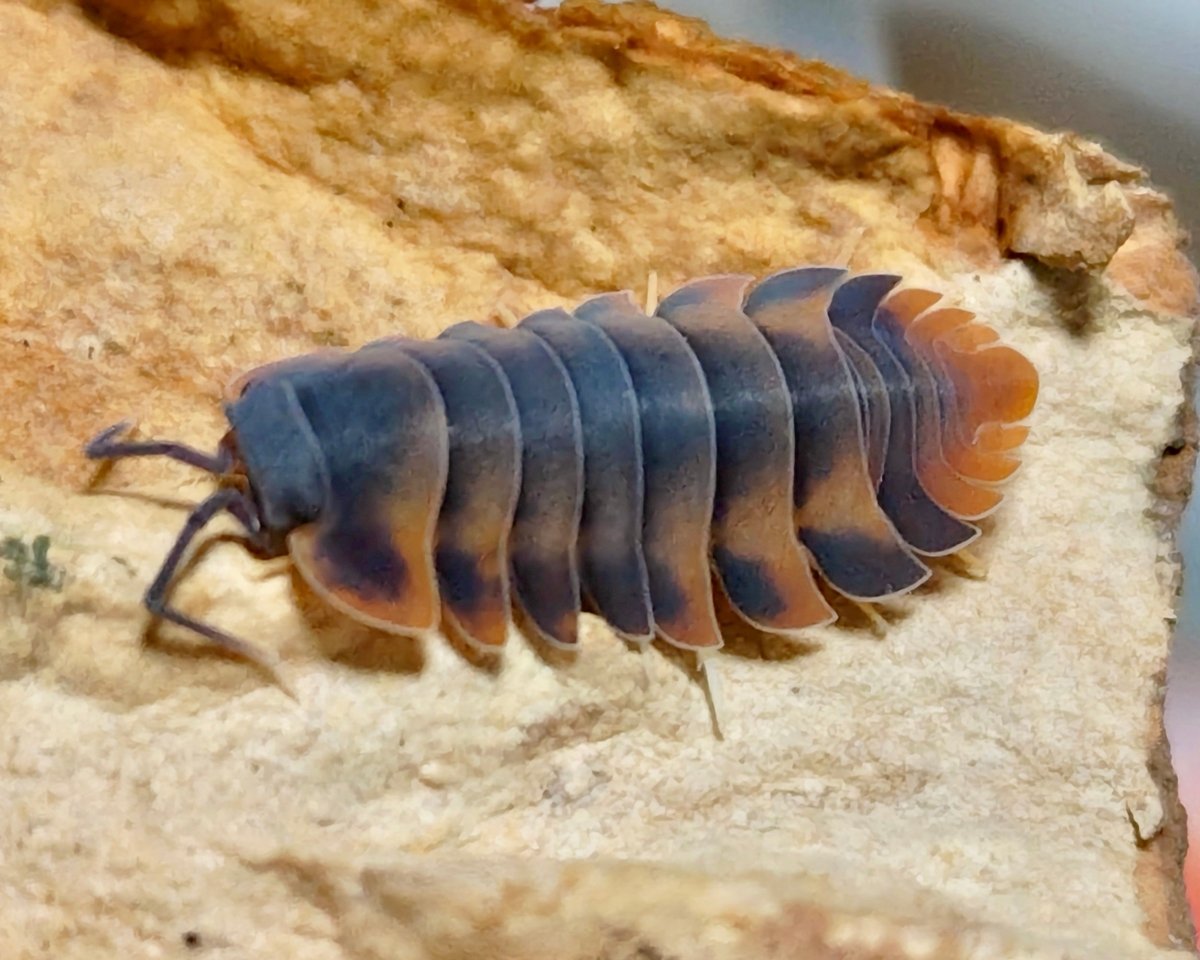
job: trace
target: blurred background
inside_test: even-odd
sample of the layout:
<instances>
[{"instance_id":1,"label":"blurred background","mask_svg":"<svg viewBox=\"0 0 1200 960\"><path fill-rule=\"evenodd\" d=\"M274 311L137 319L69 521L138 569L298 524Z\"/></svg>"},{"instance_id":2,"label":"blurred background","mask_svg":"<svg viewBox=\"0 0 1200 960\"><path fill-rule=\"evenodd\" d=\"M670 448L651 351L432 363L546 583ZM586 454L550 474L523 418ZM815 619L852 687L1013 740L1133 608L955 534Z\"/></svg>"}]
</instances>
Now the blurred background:
<instances>
[{"instance_id":1,"label":"blurred background","mask_svg":"<svg viewBox=\"0 0 1200 960\"><path fill-rule=\"evenodd\" d=\"M1135 4L1110 0L1004 0L704 0L656 0L660 6L708 21L719 34L791 49L803 56L818 58L876 82L964 110L1008 116L1048 129L1073 129L1101 143L1112 152L1147 169L1158 187L1173 195L1180 215L1194 236L1200 236L1200 3L1195 0L1143 0ZM1192 825L1188 872L1193 914L1200 918L1200 576L1193 561L1200 546L1200 511L1192 505L1185 515L1182 534L1185 566L1184 598L1168 683L1167 717L1175 764ZM540 6L556 6L555 0L542 0Z\"/></svg>"}]
</instances>

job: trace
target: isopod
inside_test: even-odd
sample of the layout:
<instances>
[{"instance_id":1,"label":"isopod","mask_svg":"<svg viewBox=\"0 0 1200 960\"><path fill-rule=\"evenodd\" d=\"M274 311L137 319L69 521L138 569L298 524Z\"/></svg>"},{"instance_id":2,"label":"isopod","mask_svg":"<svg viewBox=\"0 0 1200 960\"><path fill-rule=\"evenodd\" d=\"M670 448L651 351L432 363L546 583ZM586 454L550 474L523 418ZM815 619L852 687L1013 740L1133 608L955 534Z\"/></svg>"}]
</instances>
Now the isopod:
<instances>
[{"instance_id":1,"label":"isopod","mask_svg":"<svg viewBox=\"0 0 1200 960\"><path fill-rule=\"evenodd\" d=\"M660 638L677 647L704 652L721 647L714 586L741 618L762 631L790 636L836 617L819 583L856 602L878 601L911 591L931 575L926 558L958 553L981 533L976 521L1000 506L1002 484L1014 473L1040 385L1034 365L968 311L939 305L939 293L899 287L901 277L807 266L754 279L727 274L691 281L645 311L626 293L593 296L573 310L541 309L508 328L461 322L430 341L390 336L352 351L326 350L258 367L229 386L224 407L230 428L211 455L177 443L128 441L124 422L99 433L84 449L92 460L165 455L216 475L220 487L193 510L144 598L148 610L242 656L257 657L250 645L169 605L169 586L193 537L221 511L234 515L256 554L289 557L320 597L361 622L396 633L419 633L450 621L466 639L487 650L504 645L515 600L535 634L560 648L576 645L581 612L594 612L629 640Z\"/></svg>"}]
</instances>

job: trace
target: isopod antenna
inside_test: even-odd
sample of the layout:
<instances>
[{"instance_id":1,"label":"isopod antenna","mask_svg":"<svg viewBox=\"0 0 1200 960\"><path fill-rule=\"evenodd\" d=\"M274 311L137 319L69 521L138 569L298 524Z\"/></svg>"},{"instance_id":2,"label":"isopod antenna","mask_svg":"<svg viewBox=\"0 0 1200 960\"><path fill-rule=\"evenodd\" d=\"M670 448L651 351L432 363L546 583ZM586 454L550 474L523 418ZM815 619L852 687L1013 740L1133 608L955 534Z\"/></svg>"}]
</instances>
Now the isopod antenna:
<instances>
[{"instance_id":1,"label":"isopod antenna","mask_svg":"<svg viewBox=\"0 0 1200 960\"><path fill-rule=\"evenodd\" d=\"M144 456L163 456L200 469L216 476L226 475L232 469L234 458L229 447L222 445L215 454L204 452L181 443L169 441L132 441L116 439L133 428L133 421L125 420L108 427L95 436L84 448L85 455L92 460L112 460Z\"/></svg>"}]
</instances>

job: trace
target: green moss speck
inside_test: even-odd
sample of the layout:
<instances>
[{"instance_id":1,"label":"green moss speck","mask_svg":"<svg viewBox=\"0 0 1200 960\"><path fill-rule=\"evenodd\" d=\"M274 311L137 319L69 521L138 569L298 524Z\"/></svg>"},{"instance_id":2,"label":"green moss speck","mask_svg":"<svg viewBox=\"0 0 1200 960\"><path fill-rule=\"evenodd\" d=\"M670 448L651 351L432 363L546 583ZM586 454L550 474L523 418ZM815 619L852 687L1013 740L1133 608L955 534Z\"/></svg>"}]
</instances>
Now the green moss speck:
<instances>
[{"instance_id":1,"label":"green moss speck","mask_svg":"<svg viewBox=\"0 0 1200 960\"><path fill-rule=\"evenodd\" d=\"M39 588L60 591L63 585L66 571L49 561L50 538L45 535L38 535L27 545L23 538L9 536L0 541L0 560L8 561L2 571L4 577L23 587Z\"/></svg>"}]
</instances>

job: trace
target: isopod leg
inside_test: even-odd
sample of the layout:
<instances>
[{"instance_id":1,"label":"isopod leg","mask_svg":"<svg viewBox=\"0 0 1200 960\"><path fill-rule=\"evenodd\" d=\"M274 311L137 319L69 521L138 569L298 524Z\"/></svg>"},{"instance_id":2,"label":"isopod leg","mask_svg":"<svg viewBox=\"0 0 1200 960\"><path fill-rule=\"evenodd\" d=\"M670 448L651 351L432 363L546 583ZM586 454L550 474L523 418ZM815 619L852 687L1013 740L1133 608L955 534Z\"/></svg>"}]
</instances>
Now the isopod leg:
<instances>
[{"instance_id":1,"label":"isopod leg","mask_svg":"<svg viewBox=\"0 0 1200 960\"><path fill-rule=\"evenodd\" d=\"M986 579L988 570L985 562L968 549L964 549L947 557L958 570L963 575L971 579L980 580Z\"/></svg>"},{"instance_id":2,"label":"isopod leg","mask_svg":"<svg viewBox=\"0 0 1200 960\"><path fill-rule=\"evenodd\" d=\"M718 739L724 740L725 697L721 673L716 659L717 655L713 649L696 650L697 668L704 676L707 699L714 731Z\"/></svg>"},{"instance_id":3,"label":"isopod leg","mask_svg":"<svg viewBox=\"0 0 1200 960\"><path fill-rule=\"evenodd\" d=\"M878 610L875 605L870 603L852 600L851 602L863 615L867 620L870 626L872 633L878 636L884 636L887 631L887 621Z\"/></svg>"},{"instance_id":4,"label":"isopod leg","mask_svg":"<svg viewBox=\"0 0 1200 960\"><path fill-rule=\"evenodd\" d=\"M648 316L653 315L658 306L658 276L656 271L651 270L648 275L646 289L645 312Z\"/></svg>"},{"instance_id":5,"label":"isopod leg","mask_svg":"<svg viewBox=\"0 0 1200 960\"><path fill-rule=\"evenodd\" d=\"M519 325L520 321L520 317L508 306L502 302L498 302L495 307L495 312L504 329L513 329Z\"/></svg>"}]
</instances>

